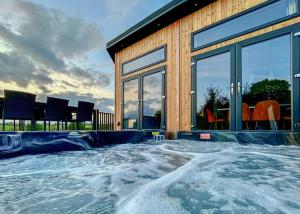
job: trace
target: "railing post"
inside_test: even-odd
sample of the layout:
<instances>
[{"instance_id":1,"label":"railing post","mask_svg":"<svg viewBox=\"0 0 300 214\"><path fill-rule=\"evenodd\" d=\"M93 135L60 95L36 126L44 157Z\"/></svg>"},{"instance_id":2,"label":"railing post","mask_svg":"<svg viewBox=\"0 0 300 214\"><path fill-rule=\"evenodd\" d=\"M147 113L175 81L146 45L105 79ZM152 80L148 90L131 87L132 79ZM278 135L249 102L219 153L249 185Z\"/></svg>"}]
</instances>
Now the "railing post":
<instances>
[{"instance_id":1,"label":"railing post","mask_svg":"<svg viewBox=\"0 0 300 214\"><path fill-rule=\"evenodd\" d=\"M104 130L104 113L102 111L101 115L102 119L101 122L102 126L101 124L101 130Z\"/></svg>"},{"instance_id":2,"label":"railing post","mask_svg":"<svg viewBox=\"0 0 300 214\"><path fill-rule=\"evenodd\" d=\"M111 130L111 114L109 114L109 130Z\"/></svg>"},{"instance_id":3,"label":"railing post","mask_svg":"<svg viewBox=\"0 0 300 214\"><path fill-rule=\"evenodd\" d=\"M104 129L103 128L103 124L102 126L103 122L103 114L104 113L100 112L100 130Z\"/></svg>"},{"instance_id":4,"label":"railing post","mask_svg":"<svg viewBox=\"0 0 300 214\"><path fill-rule=\"evenodd\" d=\"M111 130L111 114L109 114L109 130Z\"/></svg>"},{"instance_id":5,"label":"railing post","mask_svg":"<svg viewBox=\"0 0 300 214\"><path fill-rule=\"evenodd\" d=\"M96 112L98 111L94 110L93 112L93 116L92 120L93 118L92 122L92 126L93 130L96 130Z\"/></svg>"},{"instance_id":6,"label":"railing post","mask_svg":"<svg viewBox=\"0 0 300 214\"><path fill-rule=\"evenodd\" d=\"M99 129L99 111L98 109L96 113L97 121L97 127L96 127L98 131Z\"/></svg>"},{"instance_id":7,"label":"railing post","mask_svg":"<svg viewBox=\"0 0 300 214\"><path fill-rule=\"evenodd\" d=\"M116 129L115 128L115 116L116 115L112 114L113 118L112 125L112 130Z\"/></svg>"},{"instance_id":8,"label":"railing post","mask_svg":"<svg viewBox=\"0 0 300 214\"><path fill-rule=\"evenodd\" d=\"M106 130L107 118L106 119L107 115L106 112L105 114L104 112L104 130Z\"/></svg>"},{"instance_id":9,"label":"railing post","mask_svg":"<svg viewBox=\"0 0 300 214\"><path fill-rule=\"evenodd\" d=\"M114 130L114 116L115 115L111 114L111 130Z\"/></svg>"}]
</instances>

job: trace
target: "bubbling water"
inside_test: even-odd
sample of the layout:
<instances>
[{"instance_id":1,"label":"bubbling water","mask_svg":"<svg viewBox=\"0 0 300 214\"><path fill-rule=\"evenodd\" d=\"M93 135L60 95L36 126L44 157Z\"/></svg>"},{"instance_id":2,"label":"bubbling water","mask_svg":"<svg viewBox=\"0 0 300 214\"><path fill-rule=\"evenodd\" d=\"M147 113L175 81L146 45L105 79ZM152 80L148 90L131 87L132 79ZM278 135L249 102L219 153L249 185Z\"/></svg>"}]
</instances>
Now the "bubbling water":
<instances>
[{"instance_id":1,"label":"bubbling water","mask_svg":"<svg viewBox=\"0 0 300 214\"><path fill-rule=\"evenodd\" d=\"M234 143L205 143L189 141L164 141L166 142L153 145L149 144L126 144L92 150L30 156L25 156L0 161L0 213L147 213L282 213L299 213L300 187L300 148L295 146L242 145Z\"/></svg>"}]
</instances>

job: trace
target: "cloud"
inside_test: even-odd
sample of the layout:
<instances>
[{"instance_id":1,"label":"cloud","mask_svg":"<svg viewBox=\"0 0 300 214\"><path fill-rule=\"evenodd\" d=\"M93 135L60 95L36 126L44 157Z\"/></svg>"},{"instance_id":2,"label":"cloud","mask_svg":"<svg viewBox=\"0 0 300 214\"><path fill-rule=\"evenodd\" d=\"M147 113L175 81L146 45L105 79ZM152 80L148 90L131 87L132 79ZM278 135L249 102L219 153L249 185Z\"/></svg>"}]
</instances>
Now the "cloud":
<instances>
[{"instance_id":1,"label":"cloud","mask_svg":"<svg viewBox=\"0 0 300 214\"><path fill-rule=\"evenodd\" d=\"M98 100L97 101L97 105L99 106L99 110L102 112L108 112L113 113L114 111L114 99L108 98L102 98Z\"/></svg>"},{"instance_id":2,"label":"cloud","mask_svg":"<svg viewBox=\"0 0 300 214\"><path fill-rule=\"evenodd\" d=\"M28 52L38 60L44 62L50 59L50 65L57 65L62 66L63 58L67 58L80 57L90 51L99 48L102 42L101 32L96 24L91 22L87 22L77 17L67 17L60 11L46 8L41 5L38 5L27 1L13 0L10 7L19 19L15 18L14 30L18 33L8 32L4 26L1 33L4 38L14 44L19 50ZM2 25L5 26L7 21L2 19ZM9 30L13 30L11 26ZM45 56L45 60L41 58Z\"/></svg>"},{"instance_id":3,"label":"cloud","mask_svg":"<svg viewBox=\"0 0 300 214\"><path fill-rule=\"evenodd\" d=\"M55 50L51 50L51 44L48 44L47 41L42 42L42 41L36 39L31 37L27 37L27 35L23 35L23 32L21 31L21 35L19 35L15 33L9 29L3 26L0 26L0 38L9 44L16 50L18 51L18 53L26 54L26 56L30 56L32 60L36 61L35 62L48 67L48 68L57 69L64 68L65 64L63 60L53 51Z\"/></svg>"},{"instance_id":4,"label":"cloud","mask_svg":"<svg viewBox=\"0 0 300 214\"><path fill-rule=\"evenodd\" d=\"M16 52L6 53L1 53L0 51L0 71L1 81L16 82L19 86L23 87L27 87L30 81L32 80L33 76L33 72L36 71L35 65L31 62L29 58Z\"/></svg>"},{"instance_id":5,"label":"cloud","mask_svg":"<svg viewBox=\"0 0 300 214\"><path fill-rule=\"evenodd\" d=\"M112 17L118 17L120 21L125 19L123 18L127 18L129 14L133 14L132 13L136 7L140 4L141 0L129 0L125 1L115 0L106 0L105 2L106 6Z\"/></svg>"},{"instance_id":6,"label":"cloud","mask_svg":"<svg viewBox=\"0 0 300 214\"><path fill-rule=\"evenodd\" d=\"M113 92L107 88L113 84L109 72L102 71L96 66L89 64L88 58L90 54L97 53L104 44L101 31L96 23L86 21L79 17L71 17L67 16L61 11L44 7L44 6L27 1L17 0L0 0L0 88L12 89L32 92L37 94L42 100L47 96L56 96L75 100L84 99L94 101L98 105L109 104L109 100L113 98ZM112 107L106 107L107 111Z\"/></svg>"},{"instance_id":7,"label":"cloud","mask_svg":"<svg viewBox=\"0 0 300 214\"><path fill-rule=\"evenodd\" d=\"M89 69L84 70L78 67L73 67L73 68L66 71L71 77L76 78L80 78L84 81L82 82L86 84L96 85L100 87L104 87L108 86L111 82L109 75L93 70L87 70Z\"/></svg>"}]
</instances>

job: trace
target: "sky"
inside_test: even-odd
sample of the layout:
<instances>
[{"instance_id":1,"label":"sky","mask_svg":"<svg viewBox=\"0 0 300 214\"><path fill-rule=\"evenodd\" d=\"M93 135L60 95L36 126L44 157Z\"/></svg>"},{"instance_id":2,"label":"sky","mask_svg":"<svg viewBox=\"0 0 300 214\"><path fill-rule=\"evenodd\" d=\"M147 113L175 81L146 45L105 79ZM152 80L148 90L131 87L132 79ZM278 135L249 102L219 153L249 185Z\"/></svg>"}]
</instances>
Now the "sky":
<instances>
[{"instance_id":1,"label":"sky","mask_svg":"<svg viewBox=\"0 0 300 214\"><path fill-rule=\"evenodd\" d=\"M69 105L76 106L78 100L90 101L95 103L96 108L103 112L114 112L114 65L106 50L106 43L153 12L172 0L0 0L0 96L3 96L3 89L23 91L37 94L37 101L46 102L47 96L69 99Z\"/></svg>"}]
</instances>

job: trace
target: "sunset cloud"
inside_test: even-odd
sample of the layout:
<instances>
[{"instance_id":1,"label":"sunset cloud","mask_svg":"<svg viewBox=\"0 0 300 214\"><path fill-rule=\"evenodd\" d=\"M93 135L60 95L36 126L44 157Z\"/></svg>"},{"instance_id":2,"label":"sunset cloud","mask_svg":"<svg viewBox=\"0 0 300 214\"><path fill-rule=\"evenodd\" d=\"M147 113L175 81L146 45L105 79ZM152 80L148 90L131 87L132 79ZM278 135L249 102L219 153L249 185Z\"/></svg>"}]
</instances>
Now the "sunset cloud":
<instances>
[{"instance_id":1,"label":"sunset cloud","mask_svg":"<svg viewBox=\"0 0 300 214\"><path fill-rule=\"evenodd\" d=\"M113 112L114 106L114 68L113 63L105 49L106 43L114 37L146 16L170 0L148 0L146 5L144 0L92 0L88 1L84 0L65 1L59 0L0 0L0 96L3 96L3 89L8 89L25 91L37 94L37 100L45 102L47 96L61 97L70 100L70 105L77 105L77 100L93 101L99 110Z\"/></svg>"},{"instance_id":2,"label":"sunset cloud","mask_svg":"<svg viewBox=\"0 0 300 214\"><path fill-rule=\"evenodd\" d=\"M38 94L40 99L45 98L45 95L54 96L71 95L65 98L76 100L81 99L93 101L97 104L104 103L100 100L113 98L113 92L105 88L112 83L111 76L106 72L96 69L87 68L92 66L87 63L88 54L95 52L99 49L103 42L100 29L95 23L86 21L77 17L69 17L60 11L46 8L41 5L35 4L31 2L18 0L11 1L1 1L0 18L0 37L1 41L0 56L0 85L2 89L12 89L28 91Z\"/></svg>"}]
</instances>

